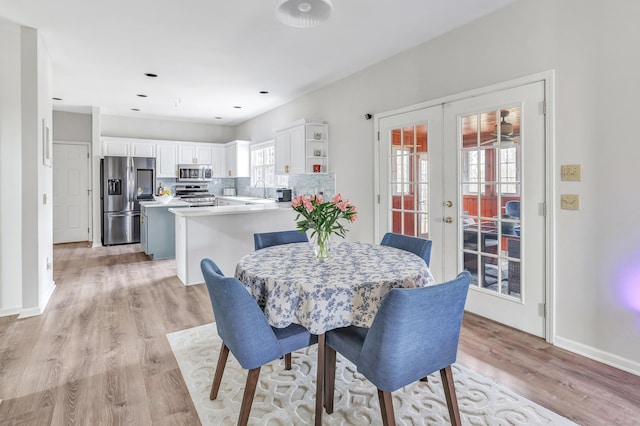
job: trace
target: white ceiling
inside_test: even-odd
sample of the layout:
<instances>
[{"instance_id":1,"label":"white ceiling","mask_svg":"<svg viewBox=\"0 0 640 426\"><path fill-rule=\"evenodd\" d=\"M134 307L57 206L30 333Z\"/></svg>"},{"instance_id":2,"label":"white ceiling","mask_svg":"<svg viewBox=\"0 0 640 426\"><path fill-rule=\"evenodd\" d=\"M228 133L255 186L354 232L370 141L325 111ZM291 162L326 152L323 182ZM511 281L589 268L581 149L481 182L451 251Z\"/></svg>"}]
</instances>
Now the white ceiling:
<instances>
[{"instance_id":1,"label":"white ceiling","mask_svg":"<svg viewBox=\"0 0 640 426\"><path fill-rule=\"evenodd\" d=\"M168 118L226 125L235 125L437 36L508 4L515 0L334 0L334 13L329 21L317 27L302 29L284 26L274 16L277 0L70 0L0 0L0 17L19 24L39 29L52 58L54 96L64 100L54 102L54 109L73 110L78 107L98 106L103 114ZM145 72L158 74L158 78L145 77ZM265 89L269 94L258 94Z\"/></svg>"}]
</instances>

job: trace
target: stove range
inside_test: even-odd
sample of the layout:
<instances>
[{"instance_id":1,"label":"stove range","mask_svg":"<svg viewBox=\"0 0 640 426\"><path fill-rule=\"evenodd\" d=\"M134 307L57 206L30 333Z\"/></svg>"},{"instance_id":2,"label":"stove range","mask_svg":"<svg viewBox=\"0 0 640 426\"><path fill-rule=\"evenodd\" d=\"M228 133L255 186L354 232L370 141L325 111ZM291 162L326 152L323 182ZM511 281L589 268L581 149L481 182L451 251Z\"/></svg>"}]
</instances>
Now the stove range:
<instances>
[{"instance_id":1,"label":"stove range","mask_svg":"<svg viewBox=\"0 0 640 426\"><path fill-rule=\"evenodd\" d=\"M180 200L188 203L190 207L197 207L216 206L217 202L214 194L208 193L208 184L180 184L175 187L176 196L180 197Z\"/></svg>"}]
</instances>

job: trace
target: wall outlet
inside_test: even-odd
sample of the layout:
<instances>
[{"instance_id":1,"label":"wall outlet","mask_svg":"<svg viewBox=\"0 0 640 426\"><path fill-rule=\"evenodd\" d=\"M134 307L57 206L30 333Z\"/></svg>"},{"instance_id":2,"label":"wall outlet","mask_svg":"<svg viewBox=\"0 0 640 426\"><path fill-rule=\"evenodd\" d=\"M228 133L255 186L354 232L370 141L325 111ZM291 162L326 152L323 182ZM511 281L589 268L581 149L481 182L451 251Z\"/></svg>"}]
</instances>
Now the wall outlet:
<instances>
[{"instance_id":1,"label":"wall outlet","mask_svg":"<svg viewBox=\"0 0 640 426\"><path fill-rule=\"evenodd\" d=\"M580 199L578 194L561 194L561 209L568 210L579 210L580 206Z\"/></svg>"}]
</instances>

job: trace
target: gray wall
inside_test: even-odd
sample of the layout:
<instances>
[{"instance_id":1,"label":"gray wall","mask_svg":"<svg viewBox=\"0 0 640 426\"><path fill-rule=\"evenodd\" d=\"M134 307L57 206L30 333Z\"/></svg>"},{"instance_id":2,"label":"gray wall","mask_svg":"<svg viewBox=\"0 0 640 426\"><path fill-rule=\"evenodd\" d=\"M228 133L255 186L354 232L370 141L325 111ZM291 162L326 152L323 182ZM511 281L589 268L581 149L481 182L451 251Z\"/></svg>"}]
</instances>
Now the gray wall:
<instances>
[{"instance_id":1,"label":"gray wall","mask_svg":"<svg viewBox=\"0 0 640 426\"><path fill-rule=\"evenodd\" d=\"M101 135L104 136L183 141L218 143L224 143L229 142L235 139L235 128L230 126L224 126L191 122L117 116L103 114L101 117Z\"/></svg>"},{"instance_id":2,"label":"gray wall","mask_svg":"<svg viewBox=\"0 0 640 426\"><path fill-rule=\"evenodd\" d=\"M53 140L58 141L91 142L92 138L92 116L88 113L77 113L61 111L53 111L53 118L54 122L53 131Z\"/></svg>"},{"instance_id":3,"label":"gray wall","mask_svg":"<svg viewBox=\"0 0 640 426\"><path fill-rule=\"evenodd\" d=\"M522 0L497 12L374 66L240 125L235 136L239 139L263 140L269 138L273 129L300 118L319 118L329 121L330 169L336 173L336 189L349 197L360 208L359 220L351 227L350 239L372 242L374 201L373 121L364 121L363 114L383 112L548 70L555 70L555 150L551 155L557 164L583 164L583 181L579 183L560 182L558 169L553 172L552 201L562 193L578 193L581 197L581 210L576 212L556 209L550 212L555 223L553 271L555 279L555 344L640 374L640 266L640 210L640 199L638 195L640 144L632 137L636 109L632 104L639 93L640 57L637 53L640 29L635 19L640 15L640 2L585 0Z\"/></svg>"}]
</instances>

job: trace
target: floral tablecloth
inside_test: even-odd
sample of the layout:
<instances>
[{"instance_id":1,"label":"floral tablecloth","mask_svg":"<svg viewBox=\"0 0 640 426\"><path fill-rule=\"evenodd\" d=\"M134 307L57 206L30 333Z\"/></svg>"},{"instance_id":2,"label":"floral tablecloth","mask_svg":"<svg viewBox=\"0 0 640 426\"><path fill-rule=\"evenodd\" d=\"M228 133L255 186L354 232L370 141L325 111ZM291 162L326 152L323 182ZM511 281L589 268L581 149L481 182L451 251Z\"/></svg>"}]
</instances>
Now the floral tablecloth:
<instances>
[{"instance_id":1,"label":"floral tablecloth","mask_svg":"<svg viewBox=\"0 0 640 426\"><path fill-rule=\"evenodd\" d=\"M259 303L272 326L282 328L294 323L301 324L314 334L321 334L328 330L351 325L369 327L385 294L392 288L400 287L407 288L427 286L435 282L424 261L413 253L386 246L348 242L332 242L330 257L322 262L316 261L311 243L289 244L269 247L244 256L237 266L235 276L240 280Z\"/></svg>"}]
</instances>

